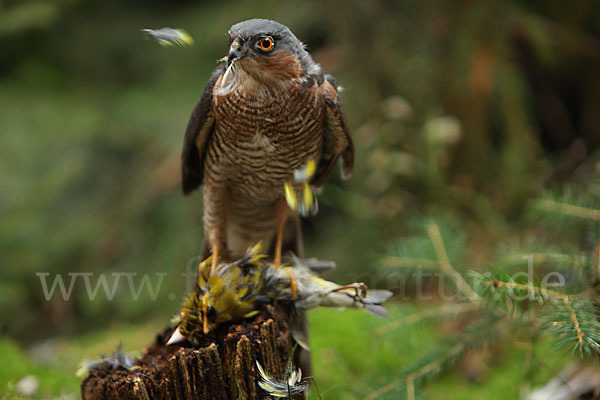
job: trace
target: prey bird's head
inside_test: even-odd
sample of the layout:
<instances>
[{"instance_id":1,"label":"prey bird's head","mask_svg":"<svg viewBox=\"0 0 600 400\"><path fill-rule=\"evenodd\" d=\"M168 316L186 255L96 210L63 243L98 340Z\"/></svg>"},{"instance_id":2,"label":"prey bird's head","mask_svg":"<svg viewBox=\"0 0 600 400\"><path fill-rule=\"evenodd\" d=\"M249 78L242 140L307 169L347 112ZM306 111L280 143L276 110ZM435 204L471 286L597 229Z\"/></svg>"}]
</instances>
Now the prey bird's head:
<instances>
[{"instance_id":1,"label":"prey bird's head","mask_svg":"<svg viewBox=\"0 0 600 400\"><path fill-rule=\"evenodd\" d=\"M260 83L268 84L278 81L302 78L307 75L320 73L320 66L314 62L302 43L287 27L274 21L262 19L251 19L233 25L228 32L230 43L229 53L226 59L229 75L236 75L240 72Z\"/></svg>"}]
</instances>

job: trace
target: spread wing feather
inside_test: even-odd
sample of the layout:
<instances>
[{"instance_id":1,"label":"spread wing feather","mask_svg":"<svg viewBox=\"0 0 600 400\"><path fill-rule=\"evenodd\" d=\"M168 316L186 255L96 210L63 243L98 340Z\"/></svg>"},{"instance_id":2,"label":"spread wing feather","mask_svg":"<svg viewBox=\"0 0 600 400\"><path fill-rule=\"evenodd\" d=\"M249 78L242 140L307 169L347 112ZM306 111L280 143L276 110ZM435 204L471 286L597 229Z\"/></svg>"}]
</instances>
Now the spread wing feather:
<instances>
[{"instance_id":1,"label":"spread wing feather","mask_svg":"<svg viewBox=\"0 0 600 400\"><path fill-rule=\"evenodd\" d=\"M224 73L224 66L222 65L215 69L201 97L195 107L191 115L186 129L182 153L182 185L183 193L187 195L202 184L203 174L204 158L206 151L206 144L213 131L214 125L214 118L211 111L211 107L213 95L213 89L217 80Z\"/></svg>"},{"instance_id":2,"label":"spread wing feather","mask_svg":"<svg viewBox=\"0 0 600 400\"><path fill-rule=\"evenodd\" d=\"M350 133L345 113L340 103L337 84L335 78L329 74L325 74L321 88L325 96L325 109L326 113L324 130L323 135L323 146L322 157L312 182L316 186L321 186L330 176L338 158L341 159L342 176L344 179L349 178L352 173L354 160L354 146Z\"/></svg>"}]
</instances>

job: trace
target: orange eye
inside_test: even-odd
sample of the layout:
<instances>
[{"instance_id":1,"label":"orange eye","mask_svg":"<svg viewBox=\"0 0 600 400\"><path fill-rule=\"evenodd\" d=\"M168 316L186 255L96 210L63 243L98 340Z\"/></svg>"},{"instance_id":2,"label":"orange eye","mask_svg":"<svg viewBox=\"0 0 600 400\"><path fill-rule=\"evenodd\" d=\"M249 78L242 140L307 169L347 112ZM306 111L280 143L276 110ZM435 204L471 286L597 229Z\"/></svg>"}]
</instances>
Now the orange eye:
<instances>
[{"instance_id":1,"label":"orange eye","mask_svg":"<svg viewBox=\"0 0 600 400\"><path fill-rule=\"evenodd\" d=\"M269 51L273 49L274 45L274 40L270 37L266 37L259 40L258 45L259 49L263 51Z\"/></svg>"}]
</instances>

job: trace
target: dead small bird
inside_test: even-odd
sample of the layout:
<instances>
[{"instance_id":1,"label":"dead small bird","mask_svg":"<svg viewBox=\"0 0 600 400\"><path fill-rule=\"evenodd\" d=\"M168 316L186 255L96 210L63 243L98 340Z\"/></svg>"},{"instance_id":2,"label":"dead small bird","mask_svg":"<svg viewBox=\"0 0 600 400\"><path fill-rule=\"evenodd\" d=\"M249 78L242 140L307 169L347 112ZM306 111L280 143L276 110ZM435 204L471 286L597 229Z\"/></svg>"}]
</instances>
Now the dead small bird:
<instances>
[{"instance_id":1,"label":"dead small bird","mask_svg":"<svg viewBox=\"0 0 600 400\"><path fill-rule=\"evenodd\" d=\"M122 352L122 343L121 341L111 357L108 357L102 354L100 360L85 360L81 362L80 367L77 371L76 376L82 377L92 370L106 368L113 370L120 368L128 370L135 368L135 359Z\"/></svg>"},{"instance_id":2,"label":"dead small bird","mask_svg":"<svg viewBox=\"0 0 600 400\"><path fill-rule=\"evenodd\" d=\"M245 256L229 264L220 264L213 274L209 273L211 265L211 256L199 265L198 290L189 294L185 300L181 311L173 320L177 327L166 345L171 345L187 340L196 345L202 336L207 334L221 324L254 316L258 313L260 305L278 302L289 304L299 311L307 310L321 306L340 308L350 307L363 309L381 317L387 317L387 313L381 304L392 296L392 292L385 290L368 290L362 282L343 286L320 278L299 260L295 258L293 266L276 266L260 253L260 243L248 250ZM300 329L295 329L292 321L292 334L300 346L307 349L308 345Z\"/></svg>"},{"instance_id":3,"label":"dead small bird","mask_svg":"<svg viewBox=\"0 0 600 400\"><path fill-rule=\"evenodd\" d=\"M173 46L174 44L182 47L186 46L190 46L194 44L194 40L185 30L181 29L175 29L166 27L157 30L147 29L140 30L145 33L150 37L153 37L160 45L165 46Z\"/></svg>"}]
</instances>

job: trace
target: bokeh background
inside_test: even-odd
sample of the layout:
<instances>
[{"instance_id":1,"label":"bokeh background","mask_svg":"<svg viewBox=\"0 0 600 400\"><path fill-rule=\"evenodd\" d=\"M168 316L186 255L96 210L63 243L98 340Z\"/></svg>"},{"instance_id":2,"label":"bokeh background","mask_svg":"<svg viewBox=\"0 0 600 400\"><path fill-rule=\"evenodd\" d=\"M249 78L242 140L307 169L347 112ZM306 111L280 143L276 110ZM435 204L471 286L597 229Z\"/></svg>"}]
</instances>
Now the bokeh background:
<instances>
[{"instance_id":1,"label":"bokeh background","mask_svg":"<svg viewBox=\"0 0 600 400\"><path fill-rule=\"evenodd\" d=\"M0 397L20 396L16 386L23 376L34 374L40 386L32 397L78 396L77 361L110 351L122 339L127 350L139 351L177 310L186 286L180 274L193 263L202 241L202 207L199 193L185 199L180 191L179 160L183 134L190 113L218 59L227 53L226 31L232 23L255 17L274 19L289 26L308 47L315 60L338 79L357 150L355 174L347 183L334 176L320 197L321 209L317 217L304 222L307 255L336 261L338 268L326 276L341 283L361 280L370 285L398 289L378 261L392 243L402 239L415 215L436 215L458 221L470 265L487 266L498 244L517 237L523 229L526 203L542 191L575 181L584 182L594 174L600 143L600 8L595 1L405 1L331 0L282 1L0 0L0 360L5 357L5 371L0 366ZM311 316L317 380L325 398L361 398L400 376L402 368L444 332L425 325L405 336L378 338L369 333L380 322L369 316L318 310ZM481 366L443 375L426 394L432 398L446 398L450 386L460 398L490 398L519 386L530 375L511 366L518 352L502 358L496 353ZM49 283L58 274L132 272L151 274L167 273L155 301L145 290L136 301L123 283L112 301L101 295L90 301L83 280L77 280L68 302L57 296L46 302L38 273L49 272ZM169 27L186 29L197 43L191 48L163 47L143 36L139 29ZM420 308L423 304L409 300L391 306L392 318Z\"/></svg>"}]
</instances>

